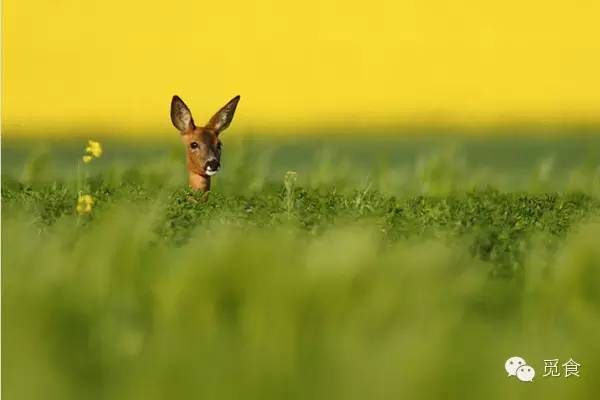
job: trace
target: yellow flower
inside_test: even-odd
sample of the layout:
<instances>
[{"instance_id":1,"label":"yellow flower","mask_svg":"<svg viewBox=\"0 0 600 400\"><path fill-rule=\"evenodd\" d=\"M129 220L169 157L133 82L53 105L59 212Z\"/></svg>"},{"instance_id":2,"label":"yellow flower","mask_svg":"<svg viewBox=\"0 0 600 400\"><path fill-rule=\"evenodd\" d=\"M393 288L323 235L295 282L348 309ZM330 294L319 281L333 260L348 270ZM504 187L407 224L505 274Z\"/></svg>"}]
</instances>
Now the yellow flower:
<instances>
[{"instance_id":1,"label":"yellow flower","mask_svg":"<svg viewBox=\"0 0 600 400\"><path fill-rule=\"evenodd\" d=\"M90 213L92 210L92 208L94 201L91 195L88 194L84 195L80 194L78 197L77 205L76 210L79 214Z\"/></svg>"},{"instance_id":2,"label":"yellow flower","mask_svg":"<svg viewBox=\"0 0 600 400\"><path fill-rule=\"evenodd\" d=\"M100 143L92 140L88 140L88 146L85 148L86 152L97 158L101 156L103 152L102 147Z\"/></svg>"},{"instance_id":3,"label":"yellow flower","mask_svg":"<svg viewBox=\"0 0 600 400\"><path fill-rule=\"evenodd\" d=\"M88 163L94 158L90 155L84 155L82 158L84 163Z\"/></svg>"}]
</instances>

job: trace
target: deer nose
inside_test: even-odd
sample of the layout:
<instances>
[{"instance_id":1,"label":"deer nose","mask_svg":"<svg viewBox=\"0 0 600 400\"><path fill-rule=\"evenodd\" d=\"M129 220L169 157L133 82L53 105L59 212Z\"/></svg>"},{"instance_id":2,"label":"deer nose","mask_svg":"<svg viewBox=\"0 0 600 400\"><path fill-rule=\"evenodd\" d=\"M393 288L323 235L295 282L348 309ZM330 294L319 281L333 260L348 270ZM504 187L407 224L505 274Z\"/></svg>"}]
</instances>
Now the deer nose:
<instances>
[{"instance_id":1,"label":"deer nose","mask_svg":"<svg viewBox=\"0 0 600 400\"><path fill-rule=\"evenodd\" d=\"M206 162L205 167L206 169L214 171L218 170L220 166L219 161L216 159L210 159L210 160Z\"/></svg>"}]
</instances>

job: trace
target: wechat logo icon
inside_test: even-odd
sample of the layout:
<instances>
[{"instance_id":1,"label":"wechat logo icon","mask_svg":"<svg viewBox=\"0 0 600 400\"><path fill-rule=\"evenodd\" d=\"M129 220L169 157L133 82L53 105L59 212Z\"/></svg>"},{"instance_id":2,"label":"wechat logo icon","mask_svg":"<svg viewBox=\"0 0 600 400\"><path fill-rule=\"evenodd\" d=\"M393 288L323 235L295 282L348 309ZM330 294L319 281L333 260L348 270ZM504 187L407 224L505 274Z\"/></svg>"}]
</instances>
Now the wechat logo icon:
<instances>
[{"instance_id":1,"label":"wechat logo icon","mask_svg":"<svg viewBox=\"0 0 600 400\"><path fill-rule=\"evenodd\" d=\"M512 376L516 376L520 381L525 382L532 382L535 375L535 369L526 363L526 361L522 358L517 356L513 356L506 360L505 365L505 369L508 374L508 377Z\"/></svg>"}]
</instances>

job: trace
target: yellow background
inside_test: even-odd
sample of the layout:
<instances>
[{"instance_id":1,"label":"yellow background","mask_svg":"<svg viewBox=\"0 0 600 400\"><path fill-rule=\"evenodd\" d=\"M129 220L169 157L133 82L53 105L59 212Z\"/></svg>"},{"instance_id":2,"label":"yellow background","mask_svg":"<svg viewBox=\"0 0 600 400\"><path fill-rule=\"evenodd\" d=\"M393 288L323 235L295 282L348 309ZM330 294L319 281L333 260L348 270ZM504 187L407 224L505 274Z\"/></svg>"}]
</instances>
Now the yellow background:
<instances>
[{"instance_id":1,"label":"yellow background","mask_svg":"<svg viewBox=\"0 0 600 400\"><path fill-rule=\"evenodd\" d=\"M102 133L130 132L163 134L171 128L168 113L170 97L177 92L190 106L197 121L202 121L235 94L243 95L235 122L240 129L277 129L334 124L352 126L438 121L462 124L495 123L501 121L597 121L600 109L600 1L594 0L537 1L427 0L400 1L363 0L245 1L161 0L130 1L122 0L4 0L3 5L3 132L41 133L46 128L102 127Z\"/></svg>"}]
</instances>

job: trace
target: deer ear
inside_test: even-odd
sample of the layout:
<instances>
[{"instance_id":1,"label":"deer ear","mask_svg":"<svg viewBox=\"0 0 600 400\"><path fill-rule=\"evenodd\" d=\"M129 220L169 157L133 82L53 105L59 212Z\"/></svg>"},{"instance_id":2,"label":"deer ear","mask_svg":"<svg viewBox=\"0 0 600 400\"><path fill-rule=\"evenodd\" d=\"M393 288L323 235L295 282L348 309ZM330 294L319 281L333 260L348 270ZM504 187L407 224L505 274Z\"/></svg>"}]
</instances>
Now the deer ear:
<instances>
[{"instance_id":1,"label":"deer ear","mask_svg":"<svg viewBox=\"0 0 600 400\"><path fill-rule=\"evenodd\" d=\"M212 117L208 123L207 127L216 131L217 135L227 128L230 124L232 120L238 103L241 97L238 95L231 100Z\"/></svg>"},{"instance_id":2,"label":"deer ear","mask_svg":"<svg viewBox=\"0 0 600 400\"><path fill-rule=\"evenodd\" d=\"M174 126L182 133L184 133L195 127L191 112L184 102L176 95L172 97L171 108L171 119Z\"/></svg>"}]
</instances>

